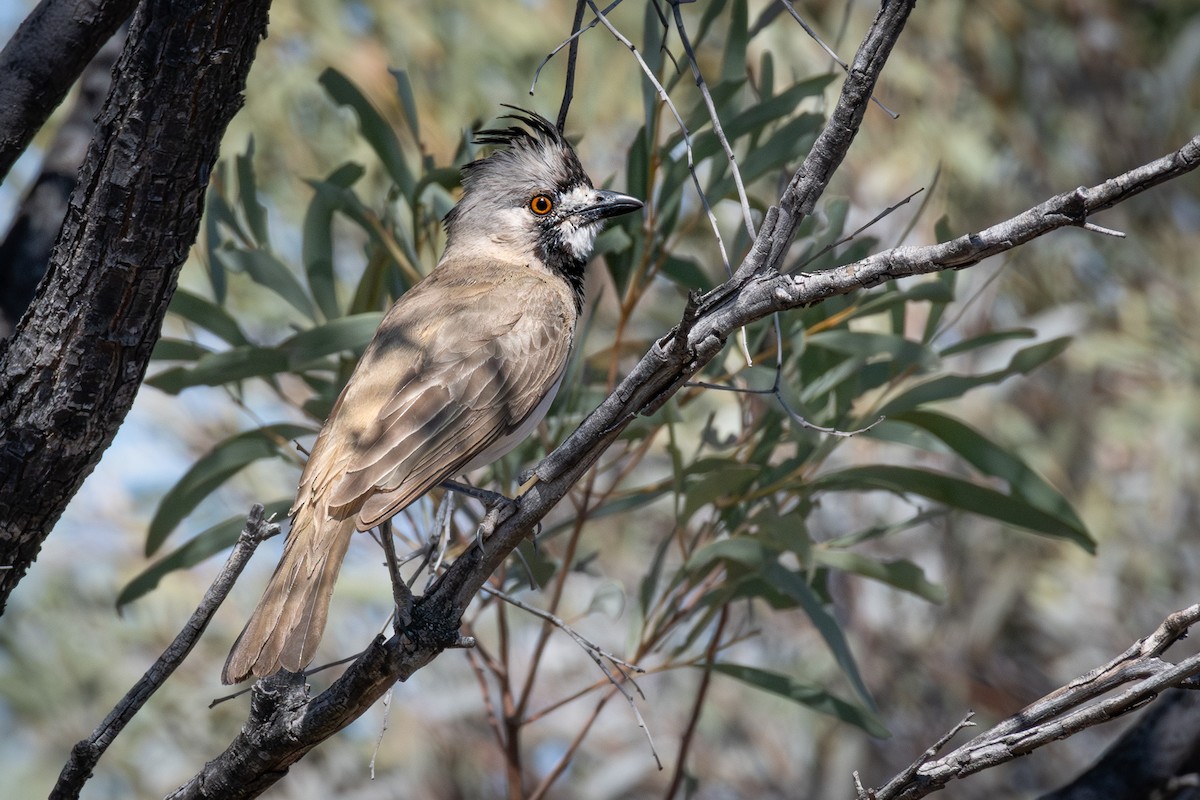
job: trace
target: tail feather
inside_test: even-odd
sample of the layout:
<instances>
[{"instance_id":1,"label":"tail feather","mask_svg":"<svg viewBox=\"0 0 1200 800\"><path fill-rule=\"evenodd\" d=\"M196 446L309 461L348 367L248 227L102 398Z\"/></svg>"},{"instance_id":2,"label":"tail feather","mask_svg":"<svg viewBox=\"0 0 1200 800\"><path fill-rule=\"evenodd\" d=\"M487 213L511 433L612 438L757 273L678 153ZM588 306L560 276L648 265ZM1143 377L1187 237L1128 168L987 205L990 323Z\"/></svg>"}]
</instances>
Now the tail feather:
<instances>
[{"instance_id":1,"label":"tail feather","mask_svg":"<svg viewBox=\"0 0 1200 800\"><path fill-rule=\"evenodd\" d=\"M228 684L238 683L251 676L260 677L272 674L283 668L293 671L302 670L313 658L325 627L330 599L355 526L354 516L327 520L322 526L316 523L310 508L302 508L295 515L282 557L249 621L231 650L222 672L222 682Z\"/></svg>"}]
</instances>

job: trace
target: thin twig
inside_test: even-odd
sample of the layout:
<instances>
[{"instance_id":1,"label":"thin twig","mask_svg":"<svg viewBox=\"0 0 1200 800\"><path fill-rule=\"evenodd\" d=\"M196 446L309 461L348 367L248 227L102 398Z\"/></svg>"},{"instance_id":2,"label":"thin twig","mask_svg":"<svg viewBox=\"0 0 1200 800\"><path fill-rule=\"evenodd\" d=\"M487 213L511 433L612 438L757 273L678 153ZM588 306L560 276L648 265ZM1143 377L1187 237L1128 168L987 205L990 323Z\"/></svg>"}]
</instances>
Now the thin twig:
<instances>
[{"instance_id":1,"label":"thin twig","mask_svg":"<svg viewBox=\"0 0 1200 800\"><path fill-rule=\"evenodd\" d=\"M790 0L779 0L793 18L816 43L841 67L844 72L848 72L850 66L836 54L817 34L798 13ZM884 105L872 95L870 100L893 119L898 119L900 115Z\"/></svg>"},{"instance_id":2,"label":"thin twig","mask_svg":"<svg viewBox=\"0 0 1200 800\"><path fill-rule=\"evenodd\" d=\"M707 84L703 77L700 67L686 30L680 8L680 0L671 0L675 25L698 88L705 103L714 132L723 148L730 167L738 195L745 227L751 239L757 235L752 218L750 205L735 154L720 123L719 116Z\"/></svg>"},{"instance_id":3,"label":"thin twig","mask_svg":"<svg viewBox=\"0 0 1200 800\"><path fill-rule=\"evenodd\" d=\"M715 214L701 185L696 168L690 133L682 117L667 93L634 44L617 29L598 8L593 0L586 0L600 21L614 37L631 51L646 77L655 88L657 93L674 117L683 137L689 173L710 223L727 276L732 277L733 271ZM741 331L739 338L747 364L752 363L745 331Z\"/></svg>"},{"instance_id":4,"label":"thin twig","mask_svg":"<svg viewBox=\"0 0 1200 800\"><path fill-rule=\"evenodd\" d=\"M93 732L90 737L76 744L50 795L51 799L77 798L100 758L127 724L189 654L231 589L260 542L279 533L279 525L264 519L264 506L255 503L248 514L246 523L225 563L186 624L169 646Z\"/></svg>"},{"instance_id":5,"label":"thin twig","mask_svg":"<svg viewBox=\"0 0 1200 800\"><path fill-rule=\"evenodd\" d=\"M826 246L821 250L790 271L798 271L830 251L857 238L860 234L867 230L908 203L917 195L924 191L924 187L916 190L898 202L886 208L866 223L849 234Z\"/></svg>"},{"instance_id":6,"label":"thin twig","mask_svg":"<svg viewBox=\"0 0 1200 800\"><path fill-rule=\"evenodd\" d=\"M578 35L581 31L581 27L585 4L585 0L577 0L575 14L572 25L572 35L569 40L569 45L566 74L564 81L564 90L556 125L560 135L565 130L566 120L574 92L575 75L579 42Z\"/></svg>"},{"instance_id":7,"label":"thin twig","mask_svg":"<svg viewBox=\"0 0 1200 800\"><path fill-rule=\"evenodd\" d=\"M533 95L541 72L544 68L556 54L576 40L584 33L599 24L600 20L597 18L588 23L586 26L574 31L572 35L566 39L557 46L547 55L544 58L535 71L534 77L529 88L529 95ZM606 14L611 11L623 0L615 0L603 10Z\"/></svg>"},{"instance_id":8,"label":"thin twig","mask_svg":"<svg viewBox=\"0 0 1200 800\"><path fill-rule=\"evenodd\" d=\"M1190 627L1200 623L1199 603L1169 615L1152 634L1137 642L1119 656L1038 700L935 762L928 752L881 788L864 796L879 800L915 800L939 790L952 780L959 779L1024 755L1037 748L1113 719L1140 707L1168 688L1195 686L1193 679L1200 674L1200 655L1193 655L1176 664L1163 661L1161 656L1167 648L1185 636ZM932 750L937 751L949 738L944 737ZM1127 684L1129 688L1114 694L1113 690Z\"/></svg>"},{"instance_id":9,"label":"thin twig","mask_svg":"<svg viewBox=\"0 0 1200 800\"><path fill-rule=\"evenodd\" d=\"M602 658L606 659L614 664L637 673L644 673L645 669L637 665L624 660L605 650L581 635L563 620L557 616L545 610L529 605L502 591L485 585L483 591L529 613L558 628L568 635L587 652L593 659ZM615 679L605 670L609 680L615 683Z\"/></svg>"}]
</instances>

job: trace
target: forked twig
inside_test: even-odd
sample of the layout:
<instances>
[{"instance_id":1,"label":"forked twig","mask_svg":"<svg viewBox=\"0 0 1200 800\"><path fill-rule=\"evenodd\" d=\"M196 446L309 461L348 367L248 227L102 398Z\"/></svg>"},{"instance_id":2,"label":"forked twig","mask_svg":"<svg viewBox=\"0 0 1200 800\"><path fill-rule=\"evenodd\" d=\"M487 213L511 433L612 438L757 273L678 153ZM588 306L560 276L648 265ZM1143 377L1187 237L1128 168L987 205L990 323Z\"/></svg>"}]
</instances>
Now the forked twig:
<instances>
[{"instance_id":1,"label":"forked twig","mask_svg":"<svg viewBox=\"0 0 1200 800\"><path fill-rule=\"evenodd\" d=\"M1167 688L1198 688L1194 678L1200 675L1200 653L1173 664L1161 659L1166 649L1186 635L1189 628L1200 622L1200 603L1170 614L1153 633L1129 647L1124 653L1038 700L935 762L931 757L970 720L970 716L911 765L878 790L859 790L858 800L915 800L939 790L952 781L1014 759L1045 745L1139 708ZM1115 689L1132 684L1113 695Z\"/></svg>"},{"instance_id":2,"label":"forked twig","mask_svg":"<svg viewBox=\"0 0 1200 800\"><path fill-rule=\"evenodd\" d=\"M168 647L87 739L76 744L51 793L50 798L76 798L102 755L128 723L189 654L231 589L260 542L277 534L280 529L273 521L264 519L264 507L256 503L249 512L246 523L224 565L184 627Z\"/></svg>"}]
</instances>

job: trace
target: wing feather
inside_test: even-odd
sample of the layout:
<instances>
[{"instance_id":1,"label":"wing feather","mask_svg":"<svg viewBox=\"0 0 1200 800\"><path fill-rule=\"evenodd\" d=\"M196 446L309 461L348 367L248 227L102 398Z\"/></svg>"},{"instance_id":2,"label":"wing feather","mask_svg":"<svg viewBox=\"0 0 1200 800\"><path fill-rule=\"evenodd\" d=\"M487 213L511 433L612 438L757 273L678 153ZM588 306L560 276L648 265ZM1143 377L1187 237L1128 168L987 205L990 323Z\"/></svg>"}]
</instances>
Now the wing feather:
<instances>
[{"instance_id":1,"label":"wing feather","mask_svg":"<svg viewBox=\"0 0 1200 800\"><path fill-rule=\"evenodd\" d=\"M535 410L544 411L543 399L559 385L569 355L576 313L571 297L549 277L523 266L474 264L471 269L433 275L392 308L348 384L315 449L300 486L328 498L329 510L358 509L357 528L365 531L393 515L434 486L458 472L479 455L499 445L515 446L504 439L524 430Z\"/></svg>"}]
</instances>

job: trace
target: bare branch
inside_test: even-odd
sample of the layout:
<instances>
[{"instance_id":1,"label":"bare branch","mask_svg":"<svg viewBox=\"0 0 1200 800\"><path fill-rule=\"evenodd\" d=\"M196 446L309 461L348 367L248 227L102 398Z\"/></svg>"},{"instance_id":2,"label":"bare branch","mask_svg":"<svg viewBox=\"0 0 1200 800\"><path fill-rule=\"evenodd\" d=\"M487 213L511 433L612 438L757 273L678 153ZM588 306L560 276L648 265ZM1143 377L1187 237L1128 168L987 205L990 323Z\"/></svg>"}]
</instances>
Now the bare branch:
<instances>
[{"instance_id":1,"label":"bare branch","mask_svg":"<svg viewBox=\"0 0 1200 800\"><path fill-rule=\"evenodd\" d=\"M89 738L76 744L50 795L53 799L77 798L99 759L128 723L190 653L214 614L226 597L260 542L279 533L279 526L263 517L264 507L256 504L252 508L235 547L189 620L171 644L95 730Z\"/></svg>"},{"instance_id":2,"label":"bare branch","mask_svg":"<svg viewBox=\"0 0 1200 800\"><path fill-rule=\"evenodd\" d=\"M939 790L951 781L1015 759L1051 742L1073 735L1087 728L1106 722L1140 707L1168 688L1191 686L1189 680L1200 674L1200 654L1191 656L1174 665L1159 658L1167 648L1186 635L1188 628L1200 622L1200 605L1194 605L1169 615L1155 632L1136 643L1118 657L1040 699L937 761L928 761L937 746L879 790L860 792L860 797L876 800L915 800ZM1125 684L1133 684L1119 693L1098 699Z\"/></svg>"},{"instance_id":3,"label":"bare branch","mask_svg":"<svg viewBox=\"0 0 1200 800\"><path fill-rule=\"evenodd\" d=\"M799 222L812 211L857 132L875 83L913 7L913 1L883 3L860 48L828 125L775 207L769 209L750 252L730 281L693 303L690 323L658 340L611 395L534 471L537 478L520 498L515 511L475 547L468 548L415 600L412 622L398 635L375 641L328 690L310 699L300 677L284 673L259 682L252 693L250 718L235 741L174 796L235 798L256 796L280 778L305 753L358 717L389 689L459 641L458 626L464 610L495 571L602 454L635 416L660 406L722 350L728 337L745 324L779 311L811 305L830 297L909 275L966 267L1060 227L1085 224L1088 215L1200 165L1200 137L1170 156L1095 187L1067 193L985 231L931 247L902 247L816 275L778 273ZM1138 684L1143 691L1183 681L1168 668Z\"/></svg>"}]
</instances>

